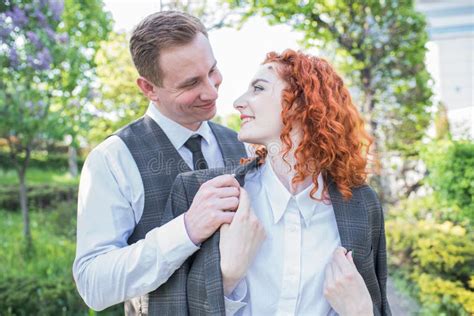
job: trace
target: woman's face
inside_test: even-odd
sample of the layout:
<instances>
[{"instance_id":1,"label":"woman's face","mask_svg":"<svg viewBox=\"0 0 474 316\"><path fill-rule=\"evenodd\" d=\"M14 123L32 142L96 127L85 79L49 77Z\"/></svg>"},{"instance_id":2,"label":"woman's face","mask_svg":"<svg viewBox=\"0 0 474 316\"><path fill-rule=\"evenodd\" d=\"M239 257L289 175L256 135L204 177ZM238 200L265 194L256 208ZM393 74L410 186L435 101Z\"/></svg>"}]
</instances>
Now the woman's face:
<instances>
[{"instance_id":1,"label":"woman's face","mask_svg":"<svg viewBox=\"0 0 474 316\"><path fill-rule=\"evenodd\" d=\"M234 102L234 107L241 113L241 129L238 135L239 140L244 142L264 145L268 147L272 142L279 143L280 136L283 125L281 119L282 106L281 101L282 92L286 85L284 81L278 75L276 69L277 65L274 63L269 63L261 66L253 78L246 92L242 95Z\"/></svg>"}]
</instances>

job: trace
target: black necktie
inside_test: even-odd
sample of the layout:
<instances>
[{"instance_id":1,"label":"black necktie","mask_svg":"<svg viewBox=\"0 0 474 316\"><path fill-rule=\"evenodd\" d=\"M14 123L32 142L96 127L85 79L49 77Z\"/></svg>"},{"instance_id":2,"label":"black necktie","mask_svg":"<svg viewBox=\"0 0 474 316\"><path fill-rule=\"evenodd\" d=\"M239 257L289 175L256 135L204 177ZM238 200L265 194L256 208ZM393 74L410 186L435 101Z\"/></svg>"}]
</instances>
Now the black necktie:
<instances>
[{"instance_id":1,"label":"black necktie","mask_svg":"<svg viewBox=\"0 0 474 316\"><path fill-rule=\"evenodd\" d=\"M184 145L187 148L192 152L193 158L193 164L194 170L208 169L208 166L201 149L201 144L202 136L198 135L193 135L188 139Z\"/></svg>"}]
</instances>

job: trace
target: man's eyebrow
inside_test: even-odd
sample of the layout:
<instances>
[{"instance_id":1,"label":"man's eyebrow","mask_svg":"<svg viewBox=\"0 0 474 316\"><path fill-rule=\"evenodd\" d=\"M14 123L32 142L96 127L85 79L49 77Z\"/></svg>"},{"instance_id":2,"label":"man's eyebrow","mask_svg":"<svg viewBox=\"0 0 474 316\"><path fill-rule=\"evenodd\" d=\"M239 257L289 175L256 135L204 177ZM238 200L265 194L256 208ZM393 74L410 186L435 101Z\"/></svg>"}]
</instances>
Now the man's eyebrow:
<instances>
[{"instance_id":1,"label":"man's eyebrow","mask_svg":"<svg viewBox=\"0 0 474 316\"><path fill-rule=\"evenodd\" d=\"M259 78L255 79L255 80L251 82L250 86L254 86L256 84L261 81L264 82L269 83L269 81L265 79L261 78Z\"/></svg>"},{"instance_id":2,"label":"man's eyebrow","mask_svg":"<svg viewBox=\"0 0 474 316\"><path fill-rule=\"evenodd\" d=\"M194 82L200 80L200 78L199 76L195 76L187 79L181 83L179 84L177 88L181 88L185 87ZM211 70L215 68L216 68L217 62L218 61L215 61L211 68Z\"/></svg>"},{"instance_id":3,"label":"man's eyebrow","mask_svg":"<svg viewBox=\"0 0 474 316\"><path fill-rule=\"evenodd\" d=\"M187 79L178 85L177 88L182 88L187 86L194 82L199 80L201 78L198 76L194 76L196 77L192 77Z\"/></svg>"}]
</instances>

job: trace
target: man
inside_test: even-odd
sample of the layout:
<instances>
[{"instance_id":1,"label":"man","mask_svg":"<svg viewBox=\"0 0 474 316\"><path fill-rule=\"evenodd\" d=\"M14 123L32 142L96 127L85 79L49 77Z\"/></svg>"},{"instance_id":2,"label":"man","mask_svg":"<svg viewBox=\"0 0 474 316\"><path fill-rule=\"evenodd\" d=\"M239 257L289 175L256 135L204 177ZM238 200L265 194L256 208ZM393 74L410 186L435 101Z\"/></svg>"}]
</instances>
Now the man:
<instances>
[{"instance_id":1,"label":"man","mask_svg":"<svg viewBox=\"0 0 474 316\"><path fill-rule=\"evenodd\" d=\"M165 282L182 263L198 249L200 244L216 231L222 224L231 222L234 213L225 210L234 210L238 207L239 185L234 177L226 175L210 180L199 190L200 195L184 214L160 226L161 220L172 183L180 172L209 168L235 166L241 157L246 156L245 149L233 131L208 121L215 115L218 88L222 80L204 27L198 19L185 13L169 11L152 14L143 20L135 29L130 40L130 51L139 76L136 83L151 102L145 116L126 126L104 141L90 153L82 171L78 203L77 248L73 271L78 290L87 305L97 311L126 300L126 314L147 314L149 294Z\"/></svg>"}]
</instances>

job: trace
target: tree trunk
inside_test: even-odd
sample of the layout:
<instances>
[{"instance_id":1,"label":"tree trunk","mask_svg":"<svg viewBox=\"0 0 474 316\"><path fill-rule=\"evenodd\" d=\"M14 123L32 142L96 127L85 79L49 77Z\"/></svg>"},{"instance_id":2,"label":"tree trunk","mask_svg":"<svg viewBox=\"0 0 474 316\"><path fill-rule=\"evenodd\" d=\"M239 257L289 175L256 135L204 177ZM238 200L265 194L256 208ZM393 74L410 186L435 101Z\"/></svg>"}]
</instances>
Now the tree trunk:
<instances>
[{"instance_id":1,"label":"tree trunk","mask_svg":"<svg viewBox=\"0 0 474 316\"><path fill-rule=\"evenodd\" d=\"M68 158L69 172L72 177L77 177L78 175L78 171L77 154L77 150L73 145L69 145L68 150Z\"/></svg>"},{"instance_id":2,"label":"tree trunk","mask_svg":"<svg viewBox=\"0 0 474 316\"><path fill-rule=\"evenodd\" d=\"M374 98L374 92L372 88L372 85L370 69L366 69L362 71L363 97L363 101L362 112L367 124L368 132L374 139L369 154L372 158L369 162L369 169L373 175L370 180L371 184L377 192L382 203L385 201L385 189L382 182L383 174L383 168L381 158L381 152L379 144L379 140L376 136L378 125L373 113L376 105L376 101Z\"/></svg>"},{"instance_id":3,"label":"tree trunk","mask_svg":"<svg viewBox=\"0 0 474 316\"><path fill-rule=\"evenodd\" d=\"M24 167L18 170L19 182L20 182L19 189L19 193L21 210L23 219L23 234L25 241L26 249L27 253L31 252L32 248L32 240L30 228L30 223L28 203L27 193L26 178L26 168Z\"/></svg>"}]
</instances>

